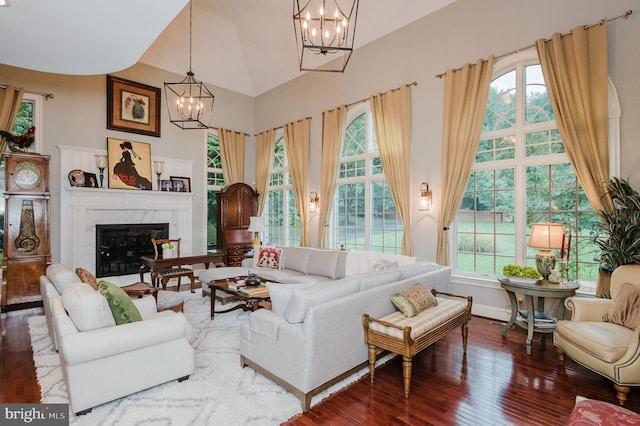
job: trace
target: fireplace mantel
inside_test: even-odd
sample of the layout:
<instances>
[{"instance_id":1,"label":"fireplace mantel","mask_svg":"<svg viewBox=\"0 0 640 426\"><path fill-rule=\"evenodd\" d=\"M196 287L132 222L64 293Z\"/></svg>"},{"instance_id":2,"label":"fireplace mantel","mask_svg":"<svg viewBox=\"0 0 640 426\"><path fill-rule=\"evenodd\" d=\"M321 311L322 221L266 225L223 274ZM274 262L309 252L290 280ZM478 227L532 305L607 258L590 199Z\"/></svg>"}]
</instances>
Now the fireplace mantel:
<instances>
[{"instance_id":1,"label":"fireplace mantel","mask_svg":"<svg viewBox=\"0 0 640 426\"><path fill-rule=\"evenodd\" d=\"M67 175L70 170L78 169L95 172L95 154L107 152L96 150L58 145L61 152L60 227L61 231L60 246L60 262L74 268L82 267L95 274L95 228L97 224L169 223L169 236L182 238L182 251L184 255L192 255L192 217L193 193L188 193L139 190L73 187L68 182ZM153 157L152 160L165 160L165 175L192 176L191 170L192 162Z\"/></svg>"}]
</instances>

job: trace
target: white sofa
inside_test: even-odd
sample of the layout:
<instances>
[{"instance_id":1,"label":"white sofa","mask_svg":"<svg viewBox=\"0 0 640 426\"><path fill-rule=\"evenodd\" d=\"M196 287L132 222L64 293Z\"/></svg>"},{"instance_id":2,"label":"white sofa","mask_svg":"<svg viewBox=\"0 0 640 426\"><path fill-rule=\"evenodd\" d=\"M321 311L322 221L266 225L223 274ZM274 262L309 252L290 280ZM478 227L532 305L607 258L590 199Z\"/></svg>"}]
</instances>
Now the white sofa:
<instances>
[{"instance_id":1,"label":"white sofa","mask_svg":"<svg viewBox=\"0 0 640 426\"><path fill-rule=\"evenodd\" d=\"M262 309L251 313L250 318L241 325L240 364L250 366L281 385L299 397L304 411L309 410L312 397L357 369L368 364L368 347L364 341L362 317L365 313L380 318L394 311L390 296L417 283L441 291L448 291L452 268L428 262L413 257L386 255L380 253L299 248L284 248L282 270L270 270L254 267L246 260L243 268L219 268L201 272L200 279L204 284L212 278L218 279L246 274L249 270L268 280L276 280L280 283L267 283L272 304L272 310Z\"/></svg>"}]
</instances>

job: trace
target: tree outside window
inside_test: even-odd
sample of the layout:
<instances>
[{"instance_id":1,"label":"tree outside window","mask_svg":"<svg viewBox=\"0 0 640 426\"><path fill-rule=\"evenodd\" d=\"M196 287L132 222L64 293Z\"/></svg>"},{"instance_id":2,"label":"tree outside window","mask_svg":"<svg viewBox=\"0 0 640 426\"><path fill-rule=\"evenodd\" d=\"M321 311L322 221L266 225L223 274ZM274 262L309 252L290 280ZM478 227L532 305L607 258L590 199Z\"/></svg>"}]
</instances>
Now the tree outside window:
<instances>
[{"instance_id":1,"label":"tree outside window","mask_svg":"<svg viewBox=\"0 0 640 426\"><path fill-rule=\"evenodd\" d=\"M220 155L220 148L218 138L216 134L208 134L207 137L207 224L207 243L208 249L212 249L216 247L217 241L217 236L216 197L215 193L221 190L224 186L224 178L222 170L222 163Z\"/></svg>"}]
</instances>

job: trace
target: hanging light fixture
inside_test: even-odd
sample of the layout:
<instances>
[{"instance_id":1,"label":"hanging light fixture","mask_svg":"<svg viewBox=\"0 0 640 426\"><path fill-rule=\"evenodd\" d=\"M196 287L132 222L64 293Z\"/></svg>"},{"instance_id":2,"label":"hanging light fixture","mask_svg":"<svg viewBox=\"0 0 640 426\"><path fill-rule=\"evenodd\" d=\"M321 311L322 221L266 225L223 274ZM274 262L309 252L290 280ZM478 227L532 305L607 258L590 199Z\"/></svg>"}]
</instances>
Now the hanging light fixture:
<instances>
[{"instance_id":1,"label":"hanging light fixture","mask_svg":"<svg viewBox=\"0 0 640 426\"><path fill-rule=\"evenodd\" d=\"M359 0L293 0L293 18L299 61L300 71L344 72L353 50ZM329 59L327 55L336 55Z\"/></svg>"},{"instance_id":2,"label":"hanging light fixture","mask_svg":"<svg viewBox=\"0 0 640 426\"><path fill-rule=\"evenodd\" d=\"M191 68L192 62L192 2L189 0L189 68L185 78L180 83L164 83L167 106L170 122L183 129L205 129L210 127L210 122L214 100L214 96L208 88L203 83L196 80Z\"/></svg>"}]
</instances>

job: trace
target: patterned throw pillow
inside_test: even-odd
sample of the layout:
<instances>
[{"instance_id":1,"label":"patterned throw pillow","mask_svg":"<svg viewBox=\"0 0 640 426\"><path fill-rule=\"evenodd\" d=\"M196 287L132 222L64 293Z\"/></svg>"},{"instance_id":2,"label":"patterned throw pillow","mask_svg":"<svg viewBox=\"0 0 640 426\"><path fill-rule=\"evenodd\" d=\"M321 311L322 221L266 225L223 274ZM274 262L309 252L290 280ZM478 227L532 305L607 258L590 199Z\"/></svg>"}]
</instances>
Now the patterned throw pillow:
<instances>
[{"instance_id":1,"label":"patterned throw pillow","mask_svg":"<svg viewBox=\"0 0 640 426\"><path fill-rule=\"evenodd\" d=\"M432 306L436 306L438 303L436 297L421 284L415 284L413 286L398 293L391 295L391 301L395 307L407 317L412 317L416 315L420 312Z\"/></svg>"},{"instance_id":2,"label":"patterned throw pillow","mask_svg":"<svg viewBox=\"0 0 640 426\"><path fill-rule=\"evenodd\" d=\"M104 281L100 281L98 284L99 291L107 300L116 324L117 325L140 321L142 320L141 315L129 296L119 287L114 284Z\"/></svg>"},{"instance_id":3,"label":"patterned throw pillow","mask_svg":"<svg viewBox=\"0 0 640 426\"><path fill-rule=\"evenodd\" d=\"M258 256L255 265L257 267L273 269L281 269L281 263L283 250L282 248L268 247L261 247L257 256Z\"/></svg>"},{"instance_id":4,"label":"patterned throw pillow","mask_svg":"<svg viewBox=\"0 0 640 426\"><path fill-rule=\"evenodd\" d=\"M75 272L83 283L87 284L93 288L94 290L98 290L98 284L96 279L95 276L88 271L82 268L76 268Z\"/></svg>"}]
</instances>

